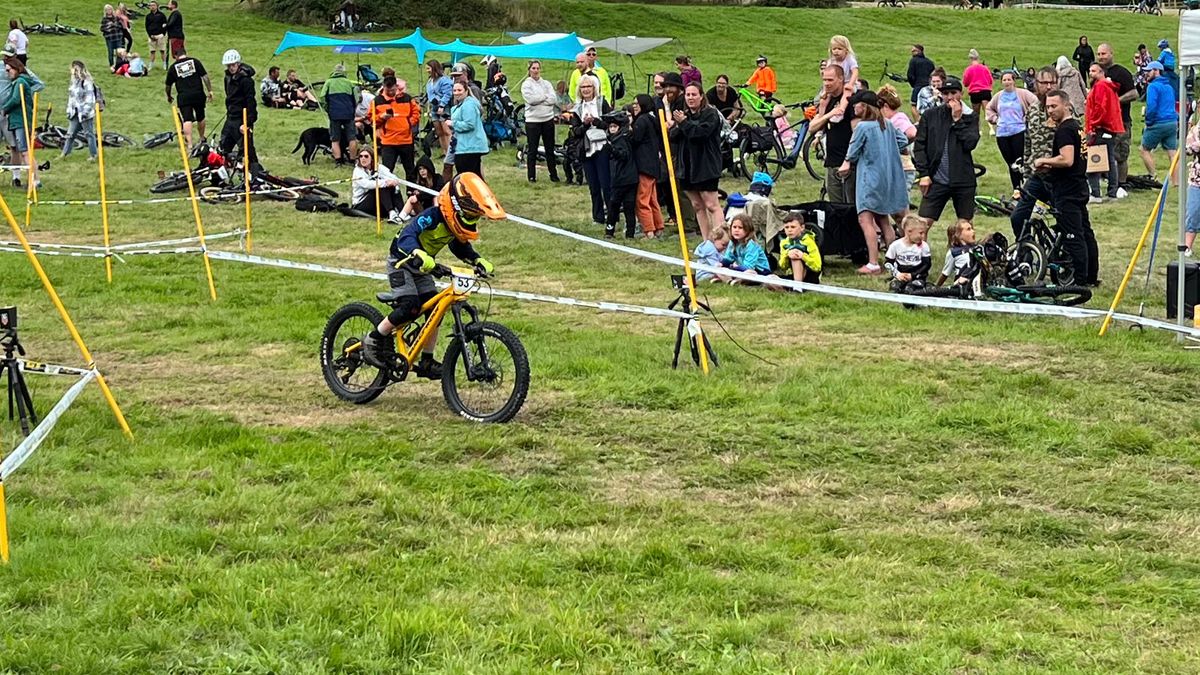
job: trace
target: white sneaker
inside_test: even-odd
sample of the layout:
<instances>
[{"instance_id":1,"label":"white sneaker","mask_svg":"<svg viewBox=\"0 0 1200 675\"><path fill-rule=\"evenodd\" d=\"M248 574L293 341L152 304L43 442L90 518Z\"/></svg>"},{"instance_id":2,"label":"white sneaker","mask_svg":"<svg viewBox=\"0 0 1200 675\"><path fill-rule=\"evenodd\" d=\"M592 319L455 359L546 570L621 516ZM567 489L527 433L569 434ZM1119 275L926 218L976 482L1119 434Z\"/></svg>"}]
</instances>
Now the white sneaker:
<instances>
[{"instance_id":1,"label":"white sneaker","mask_svg":"<svg viewBox=\"0 0 1200 675\"><path fill-rule=\"evenodd\" d=\"M1103 198L1095 196L1090 196L1088 202L1090 204L1100 204L1104 202Z\"/></svg>"},{"instance_id":2,"label":"white sneaker","mask_svg":"<svg viewBox=\"0 0 1200 675\"><path fill-rule=\"evenodd\" d=\"M1128 197L1128 192L1123 188L1119 187L1116 193L1116 199L1122 199Z\"/></svg>"},{"instance_id":3,"label":"white sneaker","mask_svg":"<svg viewBox=\"0 0 1200 675\"><path fill-rule=\"evenodd\" d=\"M1189 248L1185 250L1184 257L1190 258L1193 256L1193 252L1191 248Z\"/></svg>"},{"instance_id":4,"label":"white sneaker","mask_svg":"<svg viewBox=\"0 0 1200 675\"><path fill-rule=\"evenodd\" d=\"M389 212L387 220L394 224L400 224L404 221L401 220L399 211L394 209Z\"/></svg>"}]
</instances>

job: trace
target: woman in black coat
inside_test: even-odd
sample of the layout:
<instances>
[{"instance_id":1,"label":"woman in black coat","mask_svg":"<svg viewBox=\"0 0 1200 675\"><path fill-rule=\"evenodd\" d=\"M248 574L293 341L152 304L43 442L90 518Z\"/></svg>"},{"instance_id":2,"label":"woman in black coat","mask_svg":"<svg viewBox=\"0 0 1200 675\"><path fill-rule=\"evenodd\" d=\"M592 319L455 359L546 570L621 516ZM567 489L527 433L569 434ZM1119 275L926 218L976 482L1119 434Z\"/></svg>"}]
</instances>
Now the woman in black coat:
<instances>
[{"instance_id":1,"label":"woman in black coat","mask_svg":"<svg viewBox=\"0 0 1200 675\"><path fill-rule=\"evenodd\" d=\"M1077 62L1080 73L1086 74L1091 65L1095 60L1095 55L1093 49L1089 44L1086 36L1080 36L1078 45L1073 54L1073 59Z\"/></svg>"},{"instance_id":2,"label":"woman in black coat","mask_svg":"<svg viewBox=\"0 0 1200 675\"><path fill-rule=\"evenodd\" d=\"M645 238L652 239L659 237L664 229L664 222L657 194L657 183L663 176L661 150L661 131L655 108L654 101L648 94L638 94L634 104L634 116L631 142L638 176L636 200L636 211L638 219L642 225Z\"/></svg>"},{"instance_id":3,"label":"woman in black coat","mask_svg":"<svg viewBox=\"0 0 1200 675\"><path fill-rule=\"evenodd\" d=\"M672 113L675 125L671 132L671 139L682 139L681 165L681 186L695 210L702 236L708 240L711 226L724 223L724 215L719 202L718 185L722 170L720 135L722 125L720 113L706 101L703 89L694 83L685 87L684 98L687 111L677 110Z\"/></svg>"}]
</instances>

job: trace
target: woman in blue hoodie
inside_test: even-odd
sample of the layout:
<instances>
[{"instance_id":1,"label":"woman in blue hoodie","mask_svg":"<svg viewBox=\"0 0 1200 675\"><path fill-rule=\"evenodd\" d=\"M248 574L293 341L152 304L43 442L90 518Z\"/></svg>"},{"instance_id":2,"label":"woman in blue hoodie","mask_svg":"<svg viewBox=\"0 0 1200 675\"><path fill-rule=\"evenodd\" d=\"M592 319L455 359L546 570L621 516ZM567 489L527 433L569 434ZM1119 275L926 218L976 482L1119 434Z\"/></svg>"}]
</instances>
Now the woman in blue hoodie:
<instances>
[{"instance_id":1,"label":"woman in blue hoodie","mask_svg":"<svg viewBox=\"0 0 1200 675\"><path fill-rule=\"evenodd\" d=\"M471 95L464 82L458 82L453 85L453 106L451 110L450 125L455 138L455 170L457 174L471 172L483 177L482 166L482 156L488 153L489 147L482 120L482 108L478 100Z\"/></svg>"}]
</instances>

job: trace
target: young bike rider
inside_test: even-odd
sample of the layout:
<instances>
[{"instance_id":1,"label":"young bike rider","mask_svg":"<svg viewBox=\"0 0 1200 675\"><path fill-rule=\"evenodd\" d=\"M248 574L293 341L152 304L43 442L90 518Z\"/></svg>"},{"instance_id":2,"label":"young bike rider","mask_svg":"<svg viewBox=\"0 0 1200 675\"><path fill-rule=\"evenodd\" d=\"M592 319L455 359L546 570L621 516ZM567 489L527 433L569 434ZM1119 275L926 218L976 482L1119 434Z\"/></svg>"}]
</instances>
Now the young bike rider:
<instances>
[{"instance_id":1,"label":"young bike rider","mask_svg":"<svg viewBox=\"0 0 1200 675\"><path fill-rule=\"evenodd\" d=\"M436 198L436 203L408 223L397 235L391 244L387 262L387 269L391 292L383 297L395 308L378 326L363 338L363 360L376 368L390 368L396 357L392 335L397 328L413 321L420 316L422 305L438 293L432 274L437 267L435 256L448 246L451 252L462 261L473 265L477 273L490 274L495 267L475 251L470 243L478 238L477 225L481 217L497 220L505 218L507 214L488 185L477 174L466 172L456 176L444 186ZM428 379L441 379L441 364L434 360L433 352L435 340L431 340L412 372Z\"/></svg>"}]
</instances>

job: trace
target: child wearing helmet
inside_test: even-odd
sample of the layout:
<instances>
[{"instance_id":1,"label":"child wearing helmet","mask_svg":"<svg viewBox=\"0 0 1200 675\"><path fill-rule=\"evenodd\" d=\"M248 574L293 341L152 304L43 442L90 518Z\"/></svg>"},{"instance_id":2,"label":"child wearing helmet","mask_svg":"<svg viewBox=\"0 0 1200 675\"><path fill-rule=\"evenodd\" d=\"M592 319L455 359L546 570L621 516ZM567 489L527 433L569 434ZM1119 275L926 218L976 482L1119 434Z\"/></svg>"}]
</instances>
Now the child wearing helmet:
<instances>
[{"instance_id":1,"label":"child wearing helmet","mask_svg":"<svg viewBox=\"0 0 1200 675\"><path fill-rule=\"evenodd\" d=\"M475 251L471 243L478 238L477 226L481 217L497 220L508 216L489 187L477 174L467 172L456 176L442 188L435 200L435 204L421 213L398 232L390 247L387 263L387 270L391 291L379 297L393 306L393 311L374 329L363 338L363 358L368 364L380 368L390 368L396 357L391 336L397 328L418 318L422 305L438 293L432 277L437 268L436 255L446 246L459 259L474 266L478 273L490 274L495 267ZM441 379L441 365L433 357L433 340L412 370L419 376L429 379Z\"/></svg>"}]
</instances>

